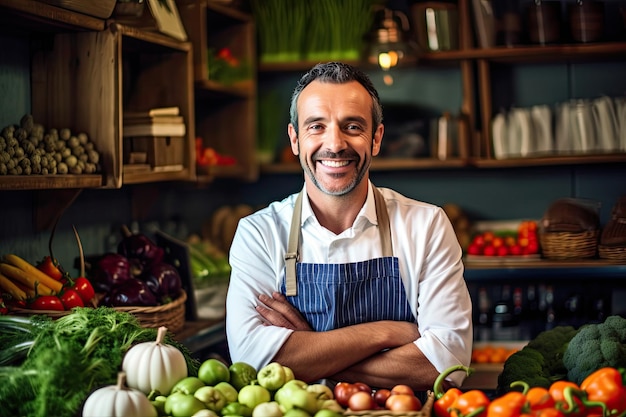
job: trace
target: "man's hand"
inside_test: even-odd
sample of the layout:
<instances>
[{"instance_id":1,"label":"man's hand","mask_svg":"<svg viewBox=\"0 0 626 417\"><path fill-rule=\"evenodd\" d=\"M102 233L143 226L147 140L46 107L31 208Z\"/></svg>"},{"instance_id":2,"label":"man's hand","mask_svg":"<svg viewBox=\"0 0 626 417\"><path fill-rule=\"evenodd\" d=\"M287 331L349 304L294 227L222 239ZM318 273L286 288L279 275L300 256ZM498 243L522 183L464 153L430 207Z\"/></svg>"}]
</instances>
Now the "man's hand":
<instances>
[{"instance_id":1,"label":"man's hand","mask_svg":"<svg viewBox=\"0 0 626 417\"><path fill-rule=\"evenodd\" d=\"M313 330L298 310L291 305L287 300L284 295L279 292L274 291L271 296L260 294L258 298L262 304L257 305L256 309L265 320L267 325L272 325L282 327L293 330L306 331L311 331Z\"/></svg>"}]
</instances>

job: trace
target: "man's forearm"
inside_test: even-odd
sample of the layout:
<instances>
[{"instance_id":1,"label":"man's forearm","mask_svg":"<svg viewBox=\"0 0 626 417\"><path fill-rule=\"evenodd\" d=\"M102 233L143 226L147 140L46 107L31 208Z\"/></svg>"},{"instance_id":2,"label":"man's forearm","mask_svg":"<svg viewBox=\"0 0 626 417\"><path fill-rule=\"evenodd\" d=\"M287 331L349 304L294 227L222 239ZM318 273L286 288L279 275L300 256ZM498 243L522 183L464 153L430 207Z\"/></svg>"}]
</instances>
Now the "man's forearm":
<instances>
[{"instance_id":1,"label":"man's forearm","mask_svg":"<svg viewBox=\"0 0 626 417\"><path fill-rule=\"evenodd\" d=\"M410 344L420 336L415 323L386 321L378 322L364 323L325 332L301 331L294 331L273 359L278 362L290 367L298 378L309 382L335 375L384 350Z\"/></svg>"},{"instance_id":2,"label":"man's forearm","mask_svg":"<svg viewBox=\"0 0 626 417\"><path fill-rule=\"evenodd\" d=\"M399 347L375 354L330 377L336 381L363 382L372 387L385 388L389 389L398 384L407 384L417 391L432 389L435 380L439 373L413 342Z\"/></svg>"}]
</instances>

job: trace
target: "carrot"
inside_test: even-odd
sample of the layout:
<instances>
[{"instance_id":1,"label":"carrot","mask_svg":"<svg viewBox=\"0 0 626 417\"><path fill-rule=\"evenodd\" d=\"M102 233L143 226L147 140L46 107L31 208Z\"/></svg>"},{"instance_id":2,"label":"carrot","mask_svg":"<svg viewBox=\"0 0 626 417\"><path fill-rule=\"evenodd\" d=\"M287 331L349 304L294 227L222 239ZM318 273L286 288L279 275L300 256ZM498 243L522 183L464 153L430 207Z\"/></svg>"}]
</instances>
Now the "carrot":
<instances>
[{"instance_id":1,"label":"carrot","mask_svg":"<svg viewBox=\"0 0 626 417\"><path fill-rule=\"evenodd\" d=\"M0 273L2 274L11 280L22 283L32 289L37 293L41 295L54 295L58 293L39 281L38 279L17 267L1 261L0 266ZM58 282L61 287L62 287L62 283Z\"/></svg>"},{"instance_id":2,"label":"carrot","mask_svg":"<svg viewBox=\"0 0 626 417\"><path fill-rule=\"evenodd\" d=\"M21 289L13 282L4 275L0 274L0 287L9 294L16 300L26 300L27 297L25 292Z\"/></svg>"},{"instance_id":3,"label":"carrot","mask_svg":"<svg viewBox=\"0 0 626 417\"><path fill-rule=\"evenodd\" d=\"M5 261L27 273L40 283L53 290L57 294L61 292L63 285L62 283L49 276L28 262L18 256L14 254L9 254L4 257Z\"/></svg>"}]
</instances>

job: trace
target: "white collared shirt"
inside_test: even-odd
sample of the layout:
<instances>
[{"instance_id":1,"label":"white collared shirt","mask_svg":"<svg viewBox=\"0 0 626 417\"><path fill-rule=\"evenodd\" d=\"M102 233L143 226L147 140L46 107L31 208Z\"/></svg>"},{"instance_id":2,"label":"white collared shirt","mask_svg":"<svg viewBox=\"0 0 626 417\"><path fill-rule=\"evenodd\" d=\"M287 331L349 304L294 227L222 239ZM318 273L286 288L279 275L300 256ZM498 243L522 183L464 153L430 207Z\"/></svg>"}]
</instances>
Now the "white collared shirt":
<instances>
[{"instance_id":1,"label":"white collared shirt","mask_svg":"<svg viewBox=\"0 0 626 417\"><path fill-rule=\"evenodd\" d=\"M386 202L392 234L393 255L399 258L400 272L421 336L414 342L439 372L458 364L469 366L472 346L472 304L463 275L462 252L453 229L446 214L440 207L410 199L390 189L380 188ZM227 298L226 328L231 360L248 362L258 369L271 361L292 331L274 326L264 326L255 308L259 294L279 290L284 277L284 261L296 193L240 220L231 248L229 260L232 270ZM371 183L367 199L352 227L337 235L320 225L314 215L305 191L303 201L299 261L309 263L346 263L363 261L382 256L373 192ZM450 377L459 386L465 373L455 372Z\"/></svg>"}]
</instances>

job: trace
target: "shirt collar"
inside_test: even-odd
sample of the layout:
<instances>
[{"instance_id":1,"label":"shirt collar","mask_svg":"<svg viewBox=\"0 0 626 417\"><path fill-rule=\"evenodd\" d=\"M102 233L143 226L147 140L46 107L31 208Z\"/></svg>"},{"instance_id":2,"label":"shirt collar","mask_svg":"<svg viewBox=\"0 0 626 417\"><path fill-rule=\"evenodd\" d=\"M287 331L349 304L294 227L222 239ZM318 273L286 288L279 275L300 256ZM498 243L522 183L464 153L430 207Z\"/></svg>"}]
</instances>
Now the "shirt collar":
<instances>
[{"instance_id":1,"label":"shirt collar","mask_svg":"<svg viewBox=\"0 0 626 417\"><path fill-rule=\"evenodd\" d=\"M376 213L376 208L373 190L373 185L369 179L368 182L368 192L365 204L361 209L354 223L354 226L359 227L359 226L364 227L369 224L377 225L378 221ZM316 221L314 213L313 213L305 186L302 190L303 194L301 221L301 227L309 221Z\"/></svg>"}]
</instances>

